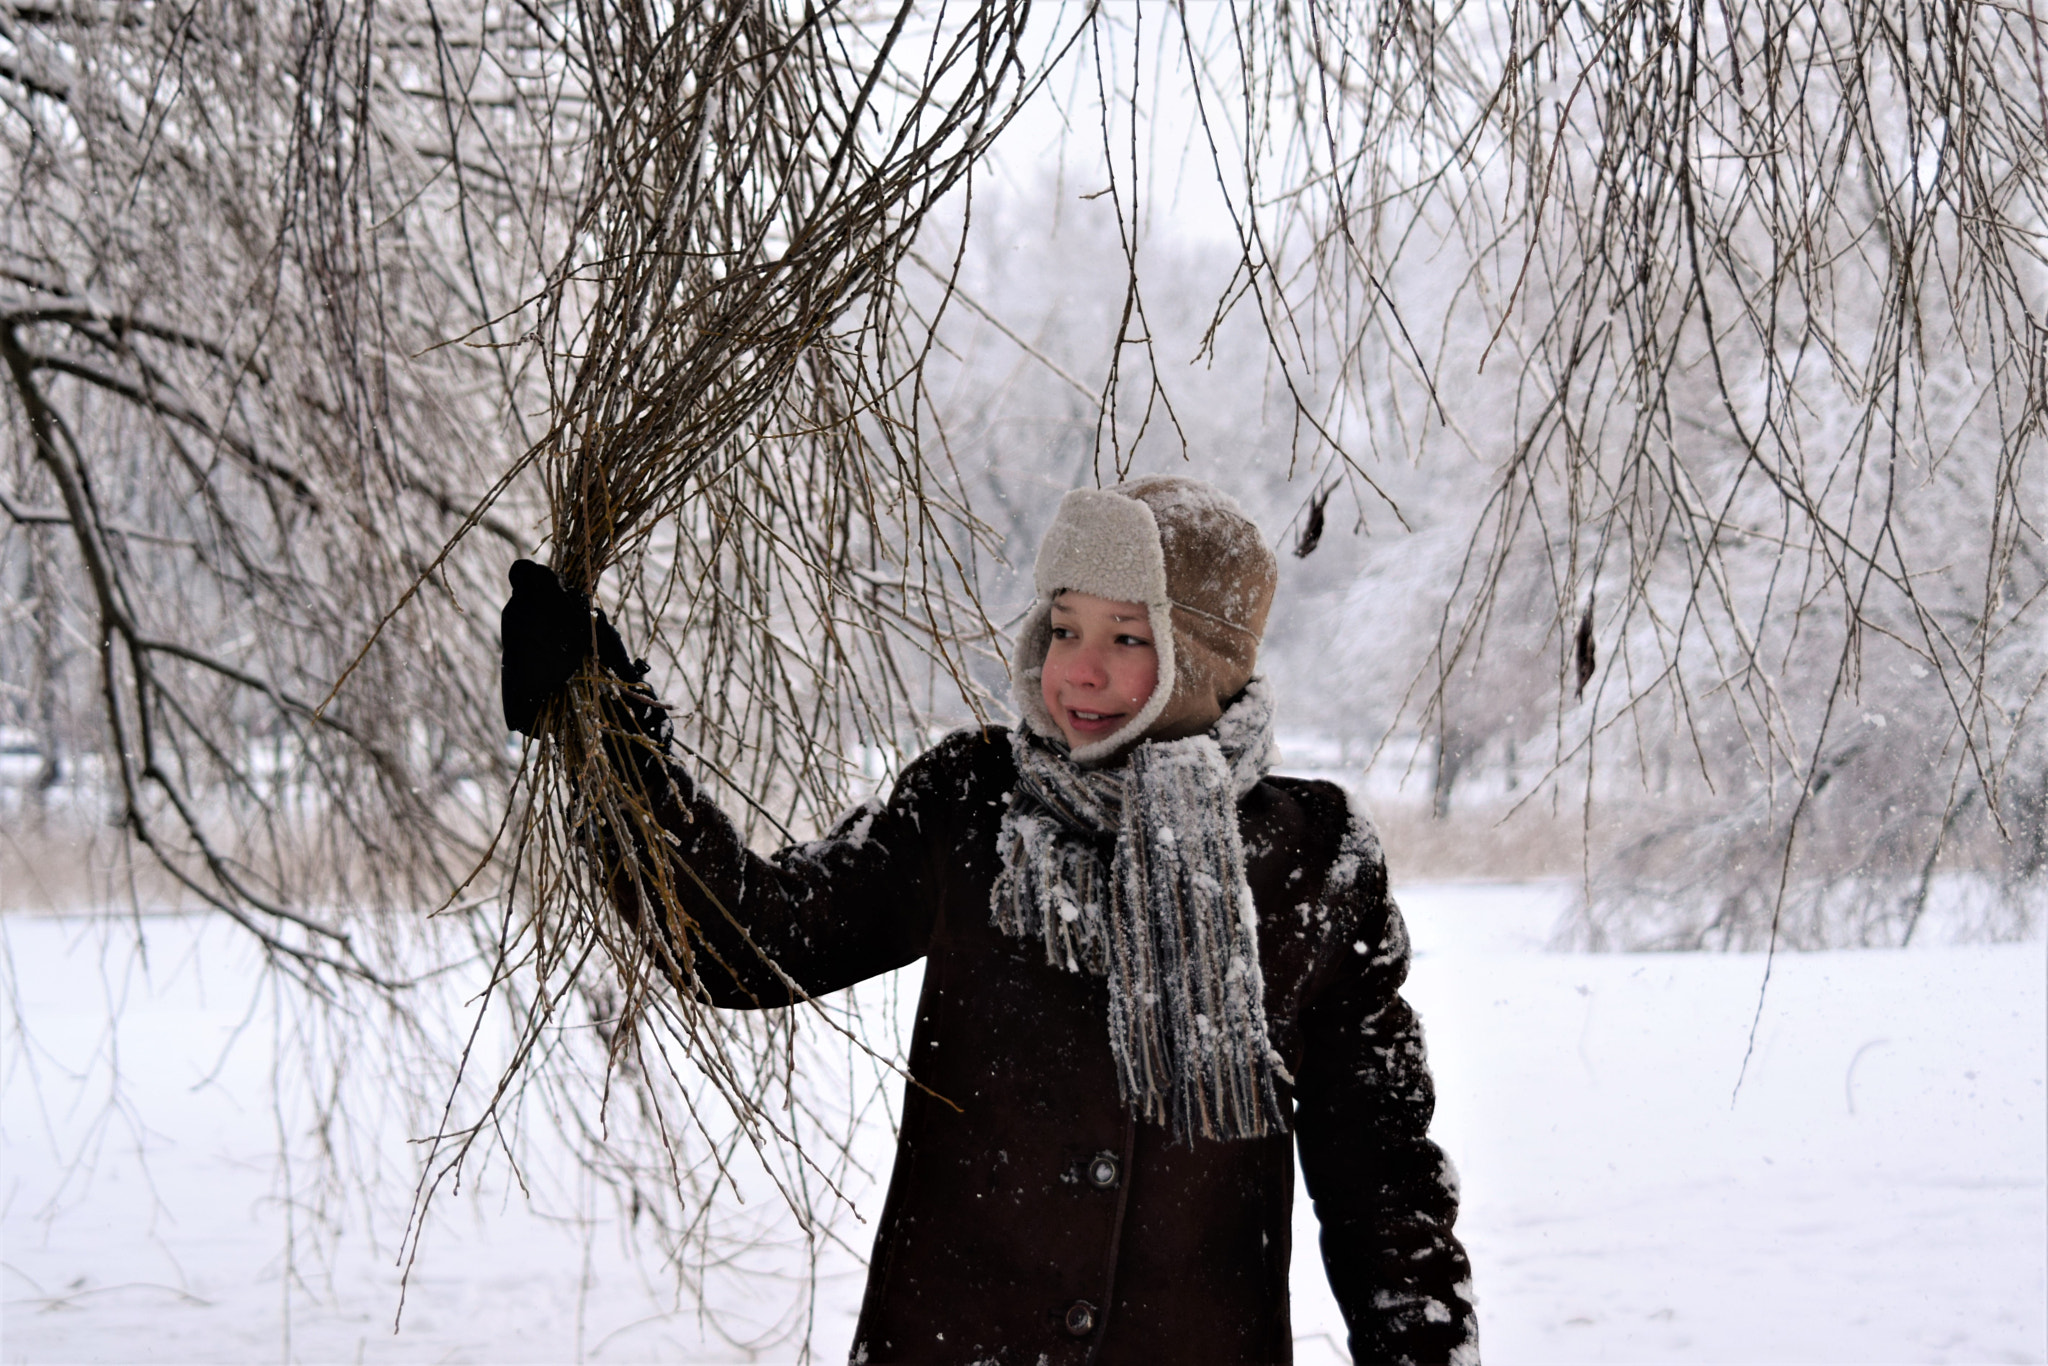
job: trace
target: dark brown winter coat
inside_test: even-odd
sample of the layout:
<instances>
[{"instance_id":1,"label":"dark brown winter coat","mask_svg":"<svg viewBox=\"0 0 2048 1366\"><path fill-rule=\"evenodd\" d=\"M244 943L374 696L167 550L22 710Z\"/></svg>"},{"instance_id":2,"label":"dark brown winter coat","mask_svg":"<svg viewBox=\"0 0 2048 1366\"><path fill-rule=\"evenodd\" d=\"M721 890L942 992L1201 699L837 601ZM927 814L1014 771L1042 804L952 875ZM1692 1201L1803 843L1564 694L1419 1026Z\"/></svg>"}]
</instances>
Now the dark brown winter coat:
<instances>
[{"instance_id":1,"label":"dark brown winter coat","mask_svg":"<svg viewBox=\"0 0 2048 1366\"><path fill-rule=\"evenodd\" d=\"M690 904L722 966L698 949L697 970L716 1004L741 1008L787 1004L791 994L734 932L734 920L806 991L815 995L927 958L910 1057L898 1157L879 1223L853 1360L874 1362L1167 1363L1290 1361L1288 1282L1294 1143L1289 1137L1173 1146L1164 1128L1134 1120L1120 1100L1107 1039L1105 983L1046 964L1042 944L1006 936L990 924L998 823L1017 776L1006 735L993 730L952 735L907 768L887 803L860 808L827 837L762 859L746 851L730 823L678 774L689 810L664 813L686 862L732 918L699 893ZM1409 952L1374 840L1351 838L1346 798L1332 784L1273 776L1252 789L1238 808L1259 927L1270 1037L1295 1079L1290 1098L1305 1177L1321 1223L1324 1259L1360 1362L1476 1360L1467 1257L1452 1233L1456 1178L1426 1131L1435 1102L1418 1023L1398 993Z\"/></svg>"}]
</instances>

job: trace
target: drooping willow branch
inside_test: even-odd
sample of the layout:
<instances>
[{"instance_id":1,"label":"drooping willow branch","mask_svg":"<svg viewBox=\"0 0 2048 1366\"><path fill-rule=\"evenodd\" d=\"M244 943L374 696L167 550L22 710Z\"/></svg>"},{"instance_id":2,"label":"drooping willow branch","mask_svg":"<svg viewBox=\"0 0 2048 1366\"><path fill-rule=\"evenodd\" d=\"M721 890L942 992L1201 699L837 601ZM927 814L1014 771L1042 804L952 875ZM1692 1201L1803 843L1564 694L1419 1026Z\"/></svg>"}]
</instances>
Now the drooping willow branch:
<instances>
[{"instance_id":1,"label":"drooping willow branch","mask_svg":"<svg viewBox=\"0 0 2048 1366\"><path fill-rule=\"evenodd\" d=\"M935 18L907 3L876 15L731 6L582 8L564 15L564 51L591 119L570 252L551 276L543 329L558 362L550 430L529 453L548 492L553 566L571 586L597 595L655 660L692 768L784 832L801 803L813 825L844 788L854 746L899 751L916 725L915 660L968 694L966 655L989 636L961 561L979 528L919 444L930 410L919 379L934 327L907 299L897 274L934 208L959 192L1040 75L1023 48L1029 5L990 5ZM529 770L530 816L520 830L527 905L502 954L531 986L516 1073L554 1016L580 995L606 994L612 1061L628 1079L691 1071L756 1150L793 1149L816 1177L826 1173L767 1101L770 1087L794 1096L788 1019L734 1020L707 1008L694 988L693 923L677 890L687 873L651 814L604 678L579 678ZM497 1104L443 1135L427 1187L459 1171ZM643 1085L635 1093L673 1153L693 1140ZM794 1210L812 1215L795 1176L775 1180ZM635 889L639 913L622 917L613 899L621 884Z\"/></svg>"},{"instance_id":2,"label":"drooping willow branch","mask_svg":"<svg viewBox=\"0 0 2048 1366\"><path fill-rule=\"evenodd\" d=\"M1329 424L1412 457L1475 455L1493 473L1474 494L1464 557L1448 565L1430 657L1412 662L1411 716L1433 731L1440 778L1487 742L1552 745L1552 776L1580 765L1588 800L1604 784L1594 759L1644 775L1677 762L1729 798L1755 792L1754 814L1708 838L1684 815L1629 873L1715 913L1696 888L1747 865L1736 943L1770 942L1791 894L1855 876L1873 897L1906 880L1892 933L1905 933L1961 800L2012 848L2039 848L2048 757L2035 737L2048 662L2036 646L2045 585L2038 495L2048 384L2048 22L2024 9L1971 6L1622 3L1441 11L1401 3L1218 12L1179 33L1242 263L1217 315L1254 305L1286 375L1340 376ZM1576 704L1580 622L1601 666ZM1546 654L1547 699L1530 695L1529 659ZM1890 714L1911 722L1880 744L1869 733ZM1733 855L1742 840L1774 852Z\"/></svg>"}]
</instances>

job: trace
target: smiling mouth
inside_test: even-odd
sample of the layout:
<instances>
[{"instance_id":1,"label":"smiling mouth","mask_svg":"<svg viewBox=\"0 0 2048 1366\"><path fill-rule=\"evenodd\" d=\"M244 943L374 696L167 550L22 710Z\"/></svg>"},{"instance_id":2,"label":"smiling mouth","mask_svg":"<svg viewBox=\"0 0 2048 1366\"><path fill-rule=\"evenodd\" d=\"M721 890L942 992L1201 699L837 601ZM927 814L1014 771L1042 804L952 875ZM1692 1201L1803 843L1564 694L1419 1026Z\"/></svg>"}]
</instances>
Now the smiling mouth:
<instances>
[{"instance_id":1,"label":"smiling mouth","mask_svg":"<svg viewBox=\"0 0 2048 1366\"><path fill-rule=\"evenodd\" d=\"M1070 708L1066 709L1068 720L1074 729L1089 732L1112 729L1126 718L1126 713L1106 713Z\"/></svg>"}]
</instances>

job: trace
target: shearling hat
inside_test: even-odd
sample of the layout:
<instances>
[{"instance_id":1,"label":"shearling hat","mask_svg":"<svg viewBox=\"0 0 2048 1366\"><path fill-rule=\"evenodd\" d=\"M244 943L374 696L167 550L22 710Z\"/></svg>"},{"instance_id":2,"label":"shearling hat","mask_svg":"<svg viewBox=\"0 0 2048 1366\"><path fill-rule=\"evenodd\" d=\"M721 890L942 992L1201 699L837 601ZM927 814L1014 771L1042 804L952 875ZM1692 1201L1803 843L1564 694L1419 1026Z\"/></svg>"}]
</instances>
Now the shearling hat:
<instances>
[{"instance_id":1,"label":"shearling hat","mask_svg":"<svg viewBox=\"0 0 2048 1366\"><path fill-rule=\"evenodd\" d=\"M1061 735L1041 696L1040 679L1049 643L1051 601L1064 590L1146 606L1158 656L1158 684L1145 706L1114 734L1071 751L1074 759L1085 764L1113 757L1141 738L1170 739L1204 732L1251 679L1277 580L1277 562L1258 531L1234 500L1205 482L1175 476L1153 476L1102 490L1082 489L1067 493L1039 550L1034 571L1035 605L1021 627L1013 663L1014 697L1026 727L1050 739Z\"/></svg>"}]
</instances>

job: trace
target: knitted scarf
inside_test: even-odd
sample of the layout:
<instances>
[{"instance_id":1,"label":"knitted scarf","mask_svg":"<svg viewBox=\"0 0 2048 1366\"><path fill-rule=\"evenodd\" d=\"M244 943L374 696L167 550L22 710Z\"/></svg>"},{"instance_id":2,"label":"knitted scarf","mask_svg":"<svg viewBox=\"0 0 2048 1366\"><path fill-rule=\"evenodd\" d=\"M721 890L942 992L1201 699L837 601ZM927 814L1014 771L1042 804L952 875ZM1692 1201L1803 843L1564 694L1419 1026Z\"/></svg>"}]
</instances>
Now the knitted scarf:
<instances>
[{"instance_id":1,"label":"knitted scarf","mask_svg":"<svg viewBox=\"0 0 2048 1366\"><path fill-rule=\"evenodd\" d=\"M1020 778L1002 822L998 847L1004 864L992 894L993 922L1010 935L1041 938L1049 964L1108 978L1109 1040L1124 1101L1143 1118L1169 1126L1175 1139L1254 1137L1287 1130L1275 1079L1291 1080L1268 1039L1253 905L1237 823L1236 802L1273 764L1271 692L1261 678L1253 681L1208 733L1178 741L1138 743L1120 768L1084 768L1070 761L1063 747L1019 729L1011 735Z\"/></svg>"}]
</instances>

